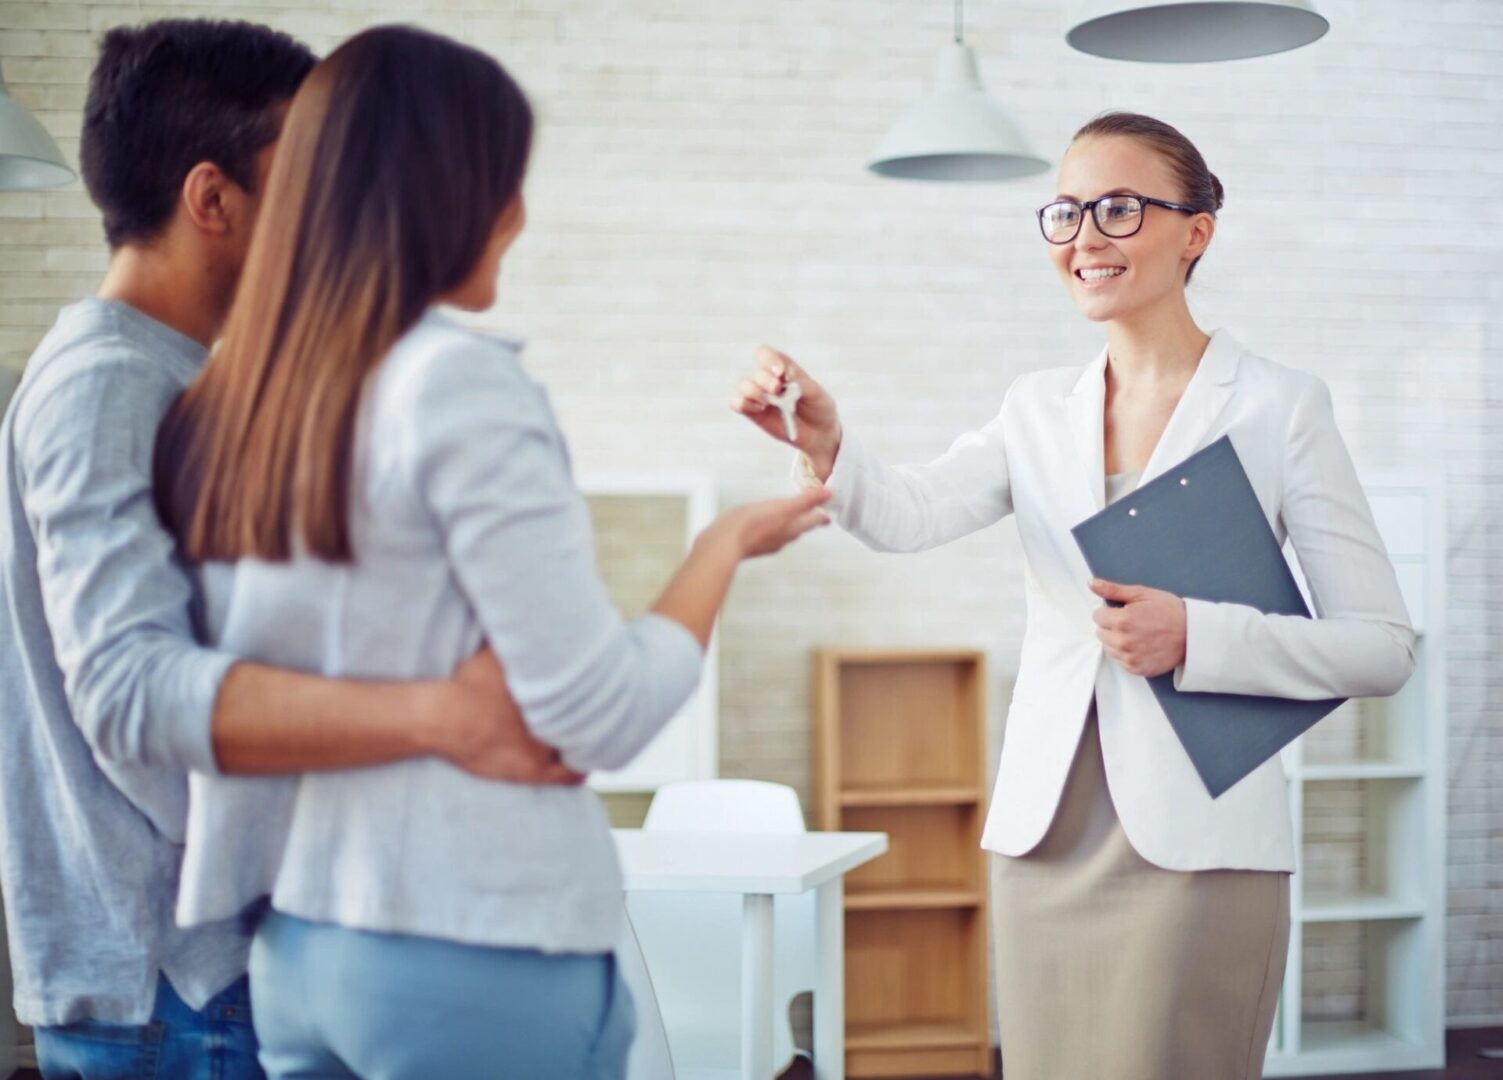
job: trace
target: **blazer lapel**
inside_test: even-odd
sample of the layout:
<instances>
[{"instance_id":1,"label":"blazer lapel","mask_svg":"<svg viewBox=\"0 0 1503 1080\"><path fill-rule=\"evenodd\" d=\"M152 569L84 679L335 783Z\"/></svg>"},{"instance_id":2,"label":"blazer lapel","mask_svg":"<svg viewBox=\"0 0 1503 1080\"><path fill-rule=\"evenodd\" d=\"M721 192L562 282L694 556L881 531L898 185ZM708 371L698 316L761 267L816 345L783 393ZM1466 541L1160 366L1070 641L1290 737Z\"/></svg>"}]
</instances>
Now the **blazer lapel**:
<instances>
[{"instance_id":1,"label":"blazer lapel","mask_svg":"<svg viewBox=\"0 0 1503 1080\"><path fill-rule=\"evenodd\" d=\"M1197 450L1231 398L1242 349L1223 329L1213 333L1196 371L1187 385L1138 482L1140 486L1178 464Z\"/></svg>"},{"instance_id":2,"label":"blazer lapel","mask_svg":"<svg viewBox=\"0 0 1503 1080\"><path fill-rule=\"evenodd\" d=\"M1066 401L1073 443L1083 469L1094 508L1099 511L1105 505L1104 459L1104 406L1107 351L1104 347L1096 361L1087 366L1071 390Z\"/></svg>"}]
</instances>

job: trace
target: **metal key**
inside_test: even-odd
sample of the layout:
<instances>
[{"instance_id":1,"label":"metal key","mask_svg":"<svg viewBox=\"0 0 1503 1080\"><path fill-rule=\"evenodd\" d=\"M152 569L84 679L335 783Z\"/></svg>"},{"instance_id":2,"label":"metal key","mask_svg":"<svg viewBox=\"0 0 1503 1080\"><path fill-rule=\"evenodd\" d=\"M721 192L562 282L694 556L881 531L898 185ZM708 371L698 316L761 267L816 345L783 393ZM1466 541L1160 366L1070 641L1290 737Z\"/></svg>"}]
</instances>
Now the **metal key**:
<instances>
[{"instance_id":1,"label":"metal key","mask_svg":"<svg viewBox=\"0 0 1503 1080\"><path fill-rule=\"evenodd\" d=\"M768 403L778 408L783 417L787 439L791 444L797 439L797 433L795 417L797 404L802 394L800 384L790 380L780 394L768 396Z\"/></svg>"}]
</instances>

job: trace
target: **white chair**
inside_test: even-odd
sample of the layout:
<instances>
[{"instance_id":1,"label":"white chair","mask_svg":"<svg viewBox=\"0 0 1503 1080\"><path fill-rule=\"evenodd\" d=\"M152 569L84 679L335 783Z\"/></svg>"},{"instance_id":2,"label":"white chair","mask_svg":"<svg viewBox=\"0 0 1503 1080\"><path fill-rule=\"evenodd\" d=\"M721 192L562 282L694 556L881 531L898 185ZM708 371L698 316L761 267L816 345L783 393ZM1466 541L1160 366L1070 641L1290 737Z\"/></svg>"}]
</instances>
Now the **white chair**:
<instances>
[{"instance_id":1,"label":"white chair","mask_svg":"<svg viewBox=\"0 0 1503 1080\"><path fill-rule=\"evenodd\" d=\"M644 831L667 833L797 834L807 831L797 795L790 786L756 780L714 779L671 783L658 788L651 802L643 824Z\"/></svg>"},{"instance_id":2,"label":"white chair","mask_svg":"<svg viewBox=\"0 0 1503 1080\"><path fill-rule=\"evenodd\" d=\"M652 975L679 1080L714 1080L739 1076L741 899L737 896L631 893L626 902ZM667 784L656 792L644 822L643 831L796 835L807 831L796 794L786 785L744 780L708 780ZM796 994L814 988L816 908L812 894L776 898L774 909L774 1068L781 1071L795 1052L786 1007Z\"/></svg>"},{"instance_id":3,"label":"white chair","mask_svg":"<svg viewBox=\"0 0 1503 1080\"><path fill-rule=\"evenodd\" d=\"M616 957L621 975L632 995L637 1020L635 1037L628 1058L626 1080L675 1080L673 1061L653 983L629 915L624 913L622 934L616 950Z\"/></svg>"}]
</instances>

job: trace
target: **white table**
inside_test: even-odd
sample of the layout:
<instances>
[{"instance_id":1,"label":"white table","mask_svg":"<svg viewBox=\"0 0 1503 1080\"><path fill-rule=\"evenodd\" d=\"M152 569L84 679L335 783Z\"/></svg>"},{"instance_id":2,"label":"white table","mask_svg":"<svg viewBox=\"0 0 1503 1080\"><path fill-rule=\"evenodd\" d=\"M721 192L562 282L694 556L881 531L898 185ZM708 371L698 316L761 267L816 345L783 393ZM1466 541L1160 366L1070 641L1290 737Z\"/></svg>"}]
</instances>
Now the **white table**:
<instances>
[{"instance_id":1,"label":"white table","mask_svg":"<svg viewBox=\"0 0 1503 1080\"><path fill-rule=\"evenodd\" d=\"M613 830L627 891L660 891L734 893L743 895L741 988L741 1074L744 1080L769 1080L772 1074L773 1016L773 896L817 890L817 983L814 996L815 1063L817 1080L844 1080L844 962L843 875L886 852L889 843L886 833L817 832L772 836L724 834L646 833L640 830Z\"/></svg>"}]
</instances>

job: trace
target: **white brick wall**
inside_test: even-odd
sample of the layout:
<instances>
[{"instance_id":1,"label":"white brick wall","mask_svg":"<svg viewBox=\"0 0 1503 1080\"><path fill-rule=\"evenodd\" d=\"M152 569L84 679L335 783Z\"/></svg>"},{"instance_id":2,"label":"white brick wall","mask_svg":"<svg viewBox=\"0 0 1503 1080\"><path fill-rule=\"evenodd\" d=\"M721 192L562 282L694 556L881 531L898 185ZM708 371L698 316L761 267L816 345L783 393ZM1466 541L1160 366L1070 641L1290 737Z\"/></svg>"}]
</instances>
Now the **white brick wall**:
<instances>
[{"instance_id":1,"label":"white brick wall","mask_svg":"<svg viewBox=\"0 0 1503 1080\"><path fill-rule=\"evenodd\" d=\"M725 401L758 341L785 346L837 392L846 418L889 458L927 457L990 416L1019 372L1091 358L1100 333L1079 319L1047 267L1030 213L1053 190L1050 177L999 186L927 187L872 179L861 166L887 125L920 91L949 32L950 5L930 0L339 0L263 0L242 5L0 2L0 54L9 86L76 158L78 114L97 33L116 23L171 14L259 18L302 36L321 50L374 21L414 18L493 50L534 95L542 126L528 191L532 225L506 266L496 324L531 337L530 364L550 386L581 469L709 466L730 503L782 491L786 456L728 412ZM1106 107L1138 109L1169 119L1197 141L1229 191L1219 235L1191 290L1203 324L1228 326L1257 350L1325 376L1358 464L1373 470L1441 463L1449 470L1451 627L1449 1016L1454 1023L1503 1022L1503 716L1490 699L1503 689L1500 517L1503 490L1503 282L1503 4L1493 0L1322 0L1335 28L1322 43L1284 56L1222 65L1147 67L1084 58L1064 46L1062 4L972 0L967 22L990 86L1053 161L1078 123ZM817 643L942 643L985 647L999 683L1015 668L1022 623L1018 543L1008 526L899 564L831 531L742 574L725 616L721 672L724 772L808 786L806 652ZM62 302L91 291L104 260L93 208L77 189L0 196L0 363L19 366ZM1311 1007L1336 1016L1360 1003L1348 965L1360 940L1334 931L1311 962L1330 986Z\"/></svg>"}]
</instances>

